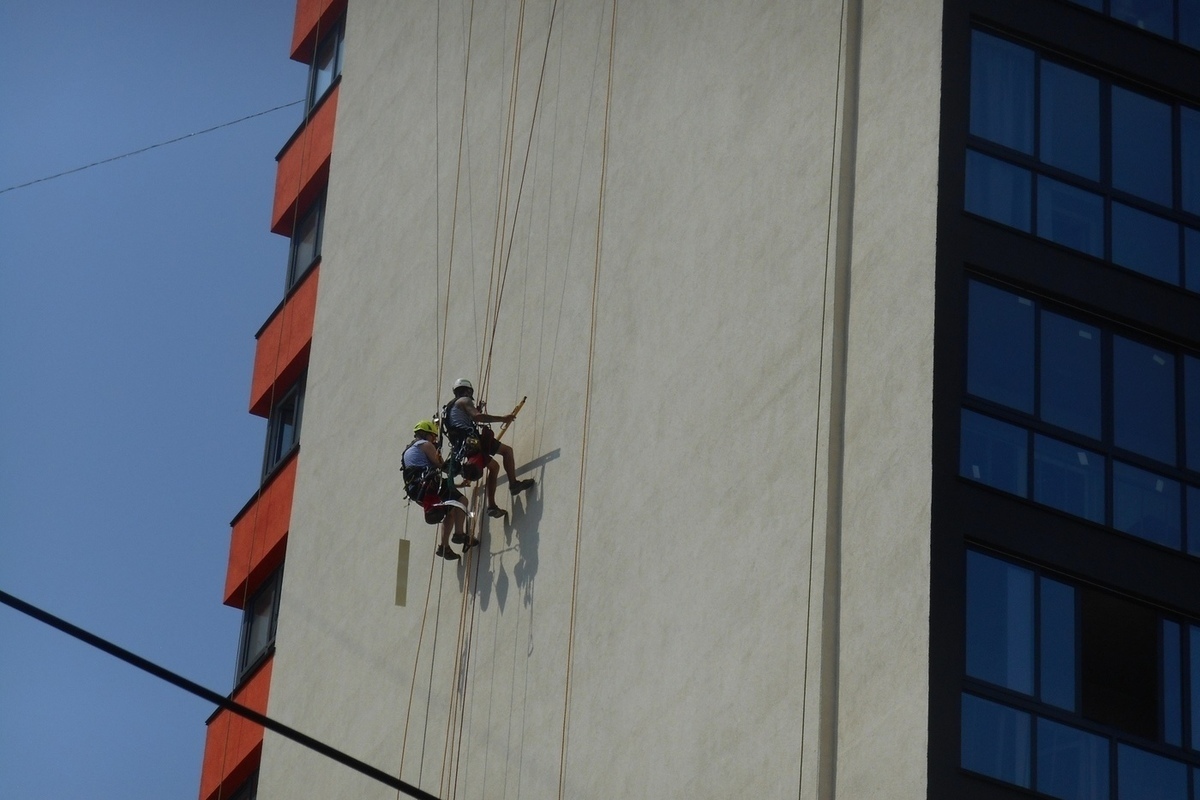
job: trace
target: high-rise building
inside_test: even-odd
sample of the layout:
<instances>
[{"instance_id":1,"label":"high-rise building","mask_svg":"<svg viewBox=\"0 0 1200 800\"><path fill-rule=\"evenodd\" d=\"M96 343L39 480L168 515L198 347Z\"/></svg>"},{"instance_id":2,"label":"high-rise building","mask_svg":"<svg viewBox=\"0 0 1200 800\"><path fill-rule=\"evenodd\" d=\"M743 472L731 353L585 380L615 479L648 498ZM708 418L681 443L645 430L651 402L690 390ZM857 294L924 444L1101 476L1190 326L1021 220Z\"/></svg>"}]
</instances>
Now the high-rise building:
<instances>
[{"instance_id":1,"label":"high-rise building","mask_svg":"<svg viewBox=\"0 0 1200 800\"><path fill-rule=\"evenodd\" d=\"M842 0L661 3L606 0L299 0L292 57L312 64L308 115L280 155L271 230L292 239L284 300L259 333L250 409L269 420L262 486L234 521L225 601L246 611L234 698L438 797L1100 798L1200 799L1200 88L1200 3L1195 0ZM496 416L526 401L505 438L535 489L513 497L500 479L501 518L473 516L480 545L453 562L434 556L437 531L404 496L399 462L415 422L436 415L459 377L472 379ZM393 797L395 790L223 712L210 721L200 798ZM483 488L464 489L480 512Z\"/></svg>"}]
</instances>

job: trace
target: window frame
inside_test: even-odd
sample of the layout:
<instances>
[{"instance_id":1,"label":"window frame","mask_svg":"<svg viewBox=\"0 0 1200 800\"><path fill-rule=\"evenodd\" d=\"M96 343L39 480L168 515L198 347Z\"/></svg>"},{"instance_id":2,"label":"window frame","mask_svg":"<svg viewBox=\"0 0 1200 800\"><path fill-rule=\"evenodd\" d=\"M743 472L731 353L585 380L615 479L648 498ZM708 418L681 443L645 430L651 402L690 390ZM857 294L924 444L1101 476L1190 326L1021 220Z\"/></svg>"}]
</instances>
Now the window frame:
<instances>
[{"instance_id":1,"label":"window frame","mask_svg":"<svg viewBox=\"0 0 1200 800\"><path fill-rule=\"evenodd\" d=\"M235 684L240 685L273 653L279 613L283 570L282 564L250 595L243 611L239 635L239 642L235 675ZM249 651L255 622L258 618L255 614L255 609L259 601L267 593L273 593L272 601L267 621L267 636L264 644L253 652Z\"/></svg>"},{"instance_id":2,"label":"window frame","mask_svg":"<svg viewBox=\"0 0 1200 800\"><path fill-rule=\"evenodd\" d=\"M302 375L273 405L269 414L264 450L262 477L263 483L285 462L293 451L299 447L303 414L303 408L306 380L306 375ZM294 402L295 406L291 422L292 428L291 441L285 443L284 438L285 426L287 422L282 415L288 404Z\"/></svg>"},{"instance_id":3,"label":"window frame","mask_svg":"<svg viewBox=\"0 0 1200 800\"><path fill-rule=\"evenodd\" d=\"M295 287L321 259L326 206L326 192L322 191L308 207L302 216L298 216L290 238L288 262L285 278L285 293ZM314 240L312 248L313 255L305 263L299 261L301 250L299 236L311 219L313 222Z\"/></svg>"},{"instance_id":4,"label":"window frame","mask_svg":"<svg viewBox=\"0 0 1200 800\"><path fill-rule=\"evenodd\" d=\"M1200 275L1195 274L1200 255L1189 251L1187 246L1200 247L1200 214L1184 207L1184 114L1200 115L1200 107L1171 96L1147 91L1145 86L1121 80L982 25L974 25L970 33L972 55L977 34L1028 50L1033 60L1029 127L1033 141L1028 153L973 132L968 114L965 135L963 212L1033 236L1039 240L1096 258L1118 269L1195 293L1200 290ZM1042 160L1043 64L1049 64L1099 81L1099 175L1095 180ZM1113 94L1118 90L1168 106L1170 114L1170 140L1165 155L1170 161L1170 205L1164 205L1113 186ZM1123 206L1174 227L1172 280L1161 277L1166 268L1114 261L1114 252L1138 252L1143 247L1137 243L1115 242L1114 206ZM1099 217L1087 223L1099 225L1099 242L1085 247L1056 237L1040 201L1056 184L1089 196L1099 204ZM1009 188L1030 193L1009 212L989 214L989 208L1004 198L986 199L986 192L975 192L988 180L1003 177ZM975 109L974 76L969 78L969 108ZM1121 229L1135 234L1136 228L1127 226ZM1004 173L996 171L1001 164L1009 169ZM985 165L991 170L986 175L981 171ZM995 162L985 164L979 157Z\"/></svg>"},{"instance_id":5,"label":"window frame","mask_svg":"<svg viewBox=\"0 0 1200 800\"><path fill-rule=\"evenodd\" d=\"M306 114L310 113L332 89L340 79L344 58L344 45L345 17L343 16L334 25L314 46L307 79L306 100ZM330 64L328 81L318 90L318 80L323 71L318 66L321 62L321 56L326 47L332 47L333 51Z\"/></svg>"}]
</instances>

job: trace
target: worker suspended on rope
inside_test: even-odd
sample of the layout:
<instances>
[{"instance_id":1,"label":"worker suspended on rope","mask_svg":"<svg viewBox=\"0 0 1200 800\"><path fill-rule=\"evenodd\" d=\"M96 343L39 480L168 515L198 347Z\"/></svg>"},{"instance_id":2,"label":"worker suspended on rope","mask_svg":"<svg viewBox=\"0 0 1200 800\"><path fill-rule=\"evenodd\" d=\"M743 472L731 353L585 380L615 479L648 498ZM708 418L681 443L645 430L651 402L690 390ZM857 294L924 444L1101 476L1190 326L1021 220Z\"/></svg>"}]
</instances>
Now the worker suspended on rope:
<instances>
[{"instance_id":1,"label":"worker suspended on rope","mask_svg":"<svg viewBox=\"0 0 1200 800\"><path fill-rule=\"evenodd\" d=\"M473 383L461 377L453 385L454 398L443 408L442 419L447 436L451 443L451 459L459 473L469 480L477 480L486 472L487 514L492 517L503 517L508 513L497 506L495 495L499 467L493 456L501 456L512 496L533 487L535 483L534 479L517 480L512 448L500 442L487 424L495 422L510 424L516 417L512 414L501 416L487 414L475 404Z\"/></svg>"},{"instance_id":2,"label":"worker suspended on rope","mask_svg":"<svg viewBox=\"0 0 1200 800\"><path fill-rule=\"evenodd\" d=\"M472 538L466 528L467 504L465 496L454 488L451 479L441 474L447 466L437 447L438 426L430 420L422 420L413 427L414 439L405 449L402 456L404 486L407 496L423 508L426 522L430 524L442 523L441 538L434 554L449 560L456 560L460 556L450 548L450 541L463 544L463 553L478 542L478 538ZM451 540L451 527L455 533Z\"/></svg>"}]
</instances>

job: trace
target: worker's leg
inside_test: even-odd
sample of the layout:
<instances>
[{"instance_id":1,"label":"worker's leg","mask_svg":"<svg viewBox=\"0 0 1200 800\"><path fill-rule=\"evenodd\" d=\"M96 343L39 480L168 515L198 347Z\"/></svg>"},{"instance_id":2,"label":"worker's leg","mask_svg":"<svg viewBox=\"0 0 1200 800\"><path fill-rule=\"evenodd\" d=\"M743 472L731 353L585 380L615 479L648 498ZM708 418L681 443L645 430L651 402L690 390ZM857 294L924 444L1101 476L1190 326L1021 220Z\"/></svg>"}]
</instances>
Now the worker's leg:
<instances>
[{"instance_id":1,"label":"worker's leg","mask_svg":"<svg viewBox=\"0 0 1200 800\"><path fill-rule=\"evenodd\" d=\"M516 475L514 455L511 445L501 444L498 449L498 453L502 458L506 475L511 485L516 485L518 479Z\"/></svg>"},{"instance_id":2,"label":"worker's leg","mask_svg":"<svg viewBox=\"0 0 1200 800\"><path fill-rule=\"evenodd\" d=\"M487 504L490 508L496 506L495 494L498 477L498 464L494 458L490 458L486 465L486 490Z\"/></svg>"}]
</instances>

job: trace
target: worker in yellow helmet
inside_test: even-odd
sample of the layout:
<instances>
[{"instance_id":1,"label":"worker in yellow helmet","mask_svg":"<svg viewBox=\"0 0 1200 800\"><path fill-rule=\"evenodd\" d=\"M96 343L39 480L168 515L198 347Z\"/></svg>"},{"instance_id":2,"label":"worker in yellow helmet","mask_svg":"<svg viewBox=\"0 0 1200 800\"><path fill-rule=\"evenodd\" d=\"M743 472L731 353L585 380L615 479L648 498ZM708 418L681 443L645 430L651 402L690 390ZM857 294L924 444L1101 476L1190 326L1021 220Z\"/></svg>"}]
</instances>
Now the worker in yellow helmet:
<instances>
[{"instance_id":1,"label":"worker in yellow helmet","mask_svg":"<svg viewBox=\"0 0 1200 800\"><path fill-rule=\"evenodd\" d=\"M404 484L407 496L423 508L426 522L433 524L442 523L441 538L435 554L448 560L456 560L461 557L450 548L452 527L454 531L453 541L462 544L464 553L479 540L471 537L465 529L467 504L465 496L454 488L451 481L441 475L446 465L437 447L438 427L432 420L420 420L413 428L414 439L405 449L402 456Z\"/></svg>"}]
</instances>

